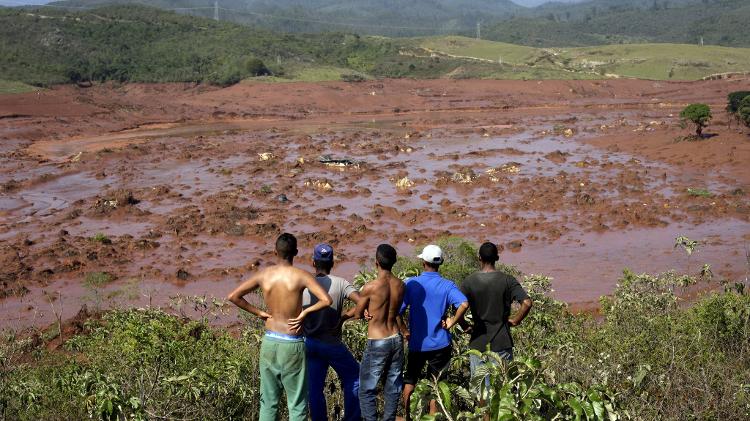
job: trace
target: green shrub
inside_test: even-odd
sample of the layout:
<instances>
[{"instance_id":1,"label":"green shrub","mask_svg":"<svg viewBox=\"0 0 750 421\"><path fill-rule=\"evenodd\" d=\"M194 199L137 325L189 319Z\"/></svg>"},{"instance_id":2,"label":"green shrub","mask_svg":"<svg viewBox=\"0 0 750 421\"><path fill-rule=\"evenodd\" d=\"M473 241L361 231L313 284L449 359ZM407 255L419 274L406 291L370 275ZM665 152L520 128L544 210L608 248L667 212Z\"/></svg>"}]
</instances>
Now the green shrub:
<instances>
[{"instance_id":1,"label":"green shrub","mask_svg":"<svg viewBox=\"0 0 750 421\"><path fill-rule=\"evenodd\" d=\"M244 64L246 73L250 76L263 76L270 75L271 73L262 60L254 57L246 59Z\"/></svg>"},{"instance_id":2,"label":"green shrub","mask_svg":"<svg viewBox=\"0 0 750 421\"><path fill-rule=\"evenodd\" d=\"M709 106L705 104L691 104L681 111L680 116L683 125L691 124L695 126L696 134L697 137L701 137L703 129L707 126L712 117L711 111Z\"/></svg>"},{"instance_id":3,"label":"green shrub","mask_svg":"<svg viewBox=\"0 0 750 421\"><path fill-rule=\"evenodd\" d=\"M737 115L739 119L745 126L750 127L750 96L746 96L740 103Z\"/></svg>"},{"instance_id":4,"label":"green shrub","mask_svg":"<svg viewBox=\"0 0 750 421\"><path fill-rule=\"evenodd\" d=\"M737 114L740 108L740 104L744 98L750 96L750 91L736 91L728 94L728 103L726 109L729 114Z\"/></svg>"},{"instance_id":5,"label":"green shrub","mask_svg":"<svg viewBox=\"0 0 750 421\"><path fill-rule=\"evenodd\" d=\"M673 272L654 275L625 271L612 295L602 299L602 318L571 314L566 305L552 298L552 279L539 275L517 275L535 304L521 326L513 328L515 362L486 365L473 379L468 372L468 337L457 327L453 333L454 357L447 377L441 382L421 381L413 398L413 415L421 415L428 399L440 399L438 419L481 420L486 413L493 419L633 419L644 420L747 419L750 415L750 298L739 285L698 298L688 307L681 299L696 279ZM81 333L66 341L62 351L48 351L43 337L7 335L0 340L0 419L36 420L77 419L257 419L258 408L258 350L264 327L256 317L248 319L239 338L230 336L224 329L152 309L144 310L115 310L87 321ZM461 274L475 270L475 250L469 241L454 238L438 241L454 264L457 283ZM363 321L344 324L344 341L360 360L367 340L367 325ZM401 257L396 275L404 278L420 272L417 259ZM478 404L482 375L488 374L493 385L483 405ZM334 380L327 391L329 403L342 401L341 391ZM359 285L375 277L372 271L360 273L354 280ZM490 352L482 358L497 359Z\"/></svg>"},{"instance_id":6,"label":"green shrub","mask_svg":"<svg viewBox=\"0 0 750 421\"><path fill-rule=\"evenodd\" d=\"M7 399L3 412L5 419L33 420L40 419L83 419L90 418L106 420L127 419L254 419L258 411L257 343L253 345L251 340L238 340L210 328L203 322L186 322L157 310L130 310L109 312L100 320L88 321L85 334L74 337L66 345L67 353L59 355L45 354L32 364L16 367L10 386L6 387Z\"/></svg>"},{"instance_id":7,"label":"green shrub","mask_svg":"<svg viewBox=\"0 0 750 421\"><path fill-rule=\"evenodd\" d=\"M101 233L98 233L91 237L91 241L97 242L105 244L111 244L112 242L105 234Z\"/></svg>"}]
</instances>

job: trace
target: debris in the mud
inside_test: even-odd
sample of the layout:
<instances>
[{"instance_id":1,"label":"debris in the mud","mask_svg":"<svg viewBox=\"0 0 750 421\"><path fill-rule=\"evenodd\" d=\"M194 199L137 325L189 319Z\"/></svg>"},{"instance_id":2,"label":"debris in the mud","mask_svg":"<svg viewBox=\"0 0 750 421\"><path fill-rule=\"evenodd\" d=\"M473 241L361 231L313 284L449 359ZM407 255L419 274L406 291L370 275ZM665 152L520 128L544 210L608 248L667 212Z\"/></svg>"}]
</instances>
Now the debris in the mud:
<instances>
[{"instance_id":1,"label":"debris in the mud","mask_svg":"<svg viewBox=\"0 0 750 421\"><path fill-rule=\"evenodd\" d=\"M261 223L255 225L255 234L265 237L279 234L281 231L279 226L275 223Z\"/></svg>"},{"instance_id":2,"label":"debris in the mud","mask_svg":"<svg viewBox=\"0 0 750 421\"><path fill-rule=\"evenodd\" d=\"M261 152L263 153L258 153L259 159L262 161L267 161L271 160L275 157L272 153L268 152Z\"/></svg>"},{"instance_id":3,"label":"debris in the mud","mask_svg":"<svg viewBox=\"0 0 750 421\"><path fill-rule=\"evenodd\" d=\"M19 280L29 274L33 269L26 265L24 261L25 255L17 247L11 246L3 246L0 249L0 299L12 295L23 295L29 291L23 285L17 284Z\"/></svg>"},{"instance_id":4,"label":"debris in the mud","mask_svg":"<svg viewBox=\"0 0 750 421\"><path fill-rule=\"evenodd\" d=\"M329 191L333 189L332 183L326 179L309 179L303 184L307 187L312 187L318 190L325 191Z\"/></svg>"},{"instance_id":5,"label":"debris in the mud","mask_svg":"<svg viewBox=\"0 0 750 421\"><path fill-rule=\"evenodd\" d=\"M741 196L745 195L745 191L741 188L737 188L731 191L731 195L736 196Z\"/></svg>"},{"instance_id":6,"label":"debris in the mud","mask_svg":"<svg viewBox=\"0 0 750 421\"><path fill-rule=\"evenodd\" d=\"M505 164L504 164L498 168L497 169L498 171L511 174L516 174L520 172L520 167L523 165L517 162L510 162Z\"/></svg>"},{"instance_id":7,"label":"debris in the mud","mask_svg":"<svg viewBox=\"0 0 750 421\"><path fill-rule=\"evenodd\" d=\"M104 196L97 199L93 207L94 212L98 214L106 214L120 207L131 206L139 203L139 200L135 198L132 191L124 189L119 189L117 190L108 192Z\"/></svg>"},{"instance_id":8,"label":"debris in the mud","mask_svg":"<svg viewBox=\"0 0 750 421\"><path fill-rule=\"evenodd\" d=\"M453 174L452 181L460 183L467 184L472 183L477 177L473 170L469 168L465 168Z\"/></svg>"},{"instance_id":9,"label":"debris in the mud","mask_svg":"<svg viewBox=\"0 0 750 421\"><path fill-rule=\"evenodd\" d=\"M345 157L334 157L331 155L323 155L318 158L319 162L327 166L332 167L359 167L361 161L357 161L353 159Z\"/></svg>"},{"instance_id":10,"label":"debris in the mud","mask_svg":"<svg viewBox=\"0 0 750 421\"><path fill-rule=\"evenodd\" d=\"M276 201L281 203L285 203L289 202L289 200L285 194L280 194L275 197Z\"/></svg>"},{"instance_id":11,"label":"debris in the mud","mask_svg":"<svg viewBox=\"0 0 750 421\"><path fill-rule=\"evenodd\" d=\"M558 163L563 163L567 161L567 159L570 155L570 153L557 150L556 151L545 154L545 158L553 162Z\"/></svg>"},{"instance_id":12,"label":"debris in the mud","mask_svg":"<svg viewBox=\"0 0 750 421\"><path fill-rule=\"evenodd\" d=\"M521 240L514 240L507 243L506 242L506 246L510 251L515 252L520 251L523 245Z\"/></svg>"},{"instance_id":13,"label":"debris in the mud","mask_svg":"<svg viewBox=\"0 0 750 421\"><path fill-rule=\"evenodd\" d=\"M18 181L14 179L10 179L1 185L0 190L0 191L5 192L11 192L16 190L20 188L22 184Z\"/></svg>"},{"instance_id":14,"label":"debris in the mud","mask_svg":"<svg viewBox=\"0 0 750 421\"><path fill-rule=\"evenodd\" d=\"M556 135L561 135L568 138L572 137L575 133L575 130L571 128L568 128L562 125L555 125L553 128L553 133Z\"/></svg>"},{"instance_id":15,"label":"debris in the mud","mask_svg":"<svg viewBox=\"0 0 750 421\"><path fill-rule=\"evenodd\" d=\"M70 162L75 163L75 162L79 162L83 154L83 152L82 151L70 157Z\"/></svg>"},{"instance_id":16,"label":"debris in the mud","mask_svg":"<svg viewBox=\"0 0 750 421\"><path fill-rule=\"evenodd\" d=\"M587 193L580 193L576 198L576 203L579 205L592 205L596 203L596 201L594 197Z\"/></svg>"},{"instance_id":17,"label":"debris in the mud","mask_svg":"<svg viewBox=\"0 0 750 421\"><path fill-rule=\"evenodd\" d=\"M135 243L136 248L143 250L154 249L159 247L160 243L155 241L144 238L139 240Z\"/></svg>"},{"instance_id":18,"label":"debris in the mud","mask_svg":"<svg viewBox=\"0 0 750 421\"><path fill-rule=\"evenodd\" d=\"M177 271L176 275L178 279L182 280L186 280L191 276L189 272L182 268L181 268Z\"/></svg>"},{"instance_id":19,"label":"debris in the mud","mask_svg":"<svg viewBox=\"0 0 750 421\"><path fill-rule=\"evenodd\" d=\"M396 181L396 187L401 189L405 189L410 188L414 186L414 182L409 179L409 178L405 176L405 177L401 178Z\"/></svg>"},{"instance_id":20,"label":"debris in the mud","mask_svg":"<svg viewBox=\"0 0 750 421\"><path fill-rule=\"evenodd\" d=\"M163 234L159 231L155 230L149 230L144 237L148 239L156 239L161 238Z\"/></svg>"}]
</instances>

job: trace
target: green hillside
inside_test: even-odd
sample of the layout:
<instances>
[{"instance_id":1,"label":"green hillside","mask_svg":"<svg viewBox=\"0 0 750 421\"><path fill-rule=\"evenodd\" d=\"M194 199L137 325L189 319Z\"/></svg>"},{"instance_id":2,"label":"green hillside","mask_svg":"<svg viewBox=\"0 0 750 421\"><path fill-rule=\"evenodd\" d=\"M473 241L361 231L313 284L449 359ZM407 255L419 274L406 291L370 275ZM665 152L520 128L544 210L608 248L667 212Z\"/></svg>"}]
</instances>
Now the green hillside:
<instances>
[{"instance_id":1,"label":"green hillside","mask_svg":"<svg viewBox=\"0 0 750 421\"><path fill-rule=\"evenodd\" d=\"M417 38L387 38L338 33L303 35L279 33L139 6L110 6L104 8L74 12L56 9L32 10L0 9L0 80L19 82L27 85L4 83L2 91L7 93L57 83L100 81L171 82L199 82L227 85L249 78L270 82L290 80L354 80L375 77L537 79L573 79L623 76L656 79L697 79L711 74L750 70L750 49L687 45L635 44L582 48L543 49L456 36Z\"/></svg>"},{"instance_id":2,"label":"green hillside","mask_svg":"<svg viewBox=\"0 0 750 421\"><path fill-rule=\"evenodd\" d=\"M333 33L305 36L270 32L229 23L180 15L139 6L114 6L83 12L68 12L55 9L46 9L31 12L0 8L0 79L19 81L36 85L92 80L142 81L149 82L188 81L230 84L244 78L269 72L281 77L293 77L297 69L321 66L331 66L370 72L377 62L398 55L398 46L386 38L362 38L356 35ZM381 66L381 75L387 75L388 68Z\"/></svg>"},{"instance_id":3,"label":"green hillside","mask_svg":"<svg viewBox=\"0 0 750 421\"><path fill-rule=\"evenodd\" d=\"M730 46L750 47L750 31L746 30L750 17L750 2L743 0L597 0L588 2L568 5L552 4L533 9L529 13L517 15L510 19L488 23L483 31L483 37L494 40L541 47L580 46L636 42L699 44L702 37L706 44Z\"/></svg>"},{"instance_id":4,"label":"green hillside","mask_svg":"<svg viewBox=\"0 0 750 421\"><path fill-rule=\"evenodd\" d=\"M434 54L477 59L476 61L486 62L490 61L507 66L515 66L517 70L526 69L545 70L551 74L563 72L562 78L576 78L612 76L652 79L694 80L716 73L750 71L750 49L712 46L703 46L676 44L631 44L578 48L542 49L497 42L460 37L432 37L414 40L416 45Z\"/></svg>"},{"instance_id":5,"label":"green hillside","mask_svg":"<svg viewBox=\"0 0 750 421\"><path fill-rule=\"evenodd\" d=\"M521 7L507 0L308 0L219 0L219 18L241 24L285 32L322 32L339 31L373 35L396 36L475 35L477 23L481 23L482 38L518 44L541 47L585 46L624 43L673 43L698 44L702 36L706 44L743 47L750 47L750 31L746 31L746 22L750 21L750 3L746 0L594 0L569 4L551 2L534 8ZM151 6L174 10L180 13L212 18L214 14L214 0L152 0L147 3ZM107 4L143 4L142 0L66 0L54 4L76 7L92 7Z\"/></svg>"}]
</instances>

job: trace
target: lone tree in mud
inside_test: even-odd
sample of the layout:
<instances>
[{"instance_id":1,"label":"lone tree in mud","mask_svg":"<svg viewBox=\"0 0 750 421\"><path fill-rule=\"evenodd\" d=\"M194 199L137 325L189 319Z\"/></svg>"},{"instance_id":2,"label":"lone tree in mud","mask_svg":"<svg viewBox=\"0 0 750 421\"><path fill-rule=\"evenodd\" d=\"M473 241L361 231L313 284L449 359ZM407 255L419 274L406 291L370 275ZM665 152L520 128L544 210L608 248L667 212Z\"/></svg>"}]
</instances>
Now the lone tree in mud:
<instances>
[{"instance_id":1,"label":"lone tree in mud","mask_svg":"<svg viewBox=\"0 0 750 421\"><path fill-rule=\"evenodd\" d=\"M689 104L680 114L680 116L683 127L685 127L689 124L694 125L696 130L696 136L700 138L703 130L708 124L712 117L711 111L708 105L698 103L700 104Z\"/></svg>"}]
</instances>

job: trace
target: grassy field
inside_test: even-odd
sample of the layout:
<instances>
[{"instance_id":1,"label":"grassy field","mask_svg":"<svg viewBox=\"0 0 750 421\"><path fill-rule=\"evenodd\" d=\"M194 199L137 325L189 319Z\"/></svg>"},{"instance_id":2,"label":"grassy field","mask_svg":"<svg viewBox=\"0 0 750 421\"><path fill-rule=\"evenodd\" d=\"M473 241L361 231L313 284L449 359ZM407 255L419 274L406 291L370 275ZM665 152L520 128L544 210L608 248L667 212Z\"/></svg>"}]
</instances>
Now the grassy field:
<instances>
[{"instance_id":1,"label":"grassy field","mask_svg":"<svg viewBox=\"0 0 750 421\"><path fill-rule=\"evenodd\" d=\"M4 80L0 79L0 94L9 94L24 93L39 90L39 88L25 84L21 82L12 81Z\"/></svg>"},{"instance_id":2,"label":"grassy field","mask_svg":"<svg viewBox=\"0 0 750 421\"><path fill-rule=\"evenodd\" d=\"M572 58L572 63L583 67L590 63L597 63L596 67L606 72L623 76L650 79L664 79L693 80L717 73L750 71L750 49L714 46L704 46L680 44L633 44L631 45L613 45L563 50L563 54Z\"/></svg>"},{"instance_id":3,"label":"grassy field","mask_svg":"<svg viewBox=\"0 0 750 421\"><path fill-rule=\"evenodd\" d=\"M364 79L372 78L369 75L343 67L323 65L314 66L310 65L300 66L296 66L292 64L286 64L287 71L283 77L275 76L266 76L244 79L243 83L305 82L340 81L344 75L356 75Z\"/></svg>"},{"instance_id":4,"label":"grassy field","mask_svg":"<svg viewBox=\"0 0 750 421\"><path fill-rule=\"evenodd\" d=\"M428 53L496 65L498 69L496 76L507 77L507 71L500 66L511 66L516 78L526 77L543 78L584 78L612 76L665 80L693 80L717 73L750 71L750 49L713 46L703 46L680 44L622 44L592 47L543 49L463 37L452 36L413 39L414 45Z\"/></svg>"}]
</instances>

